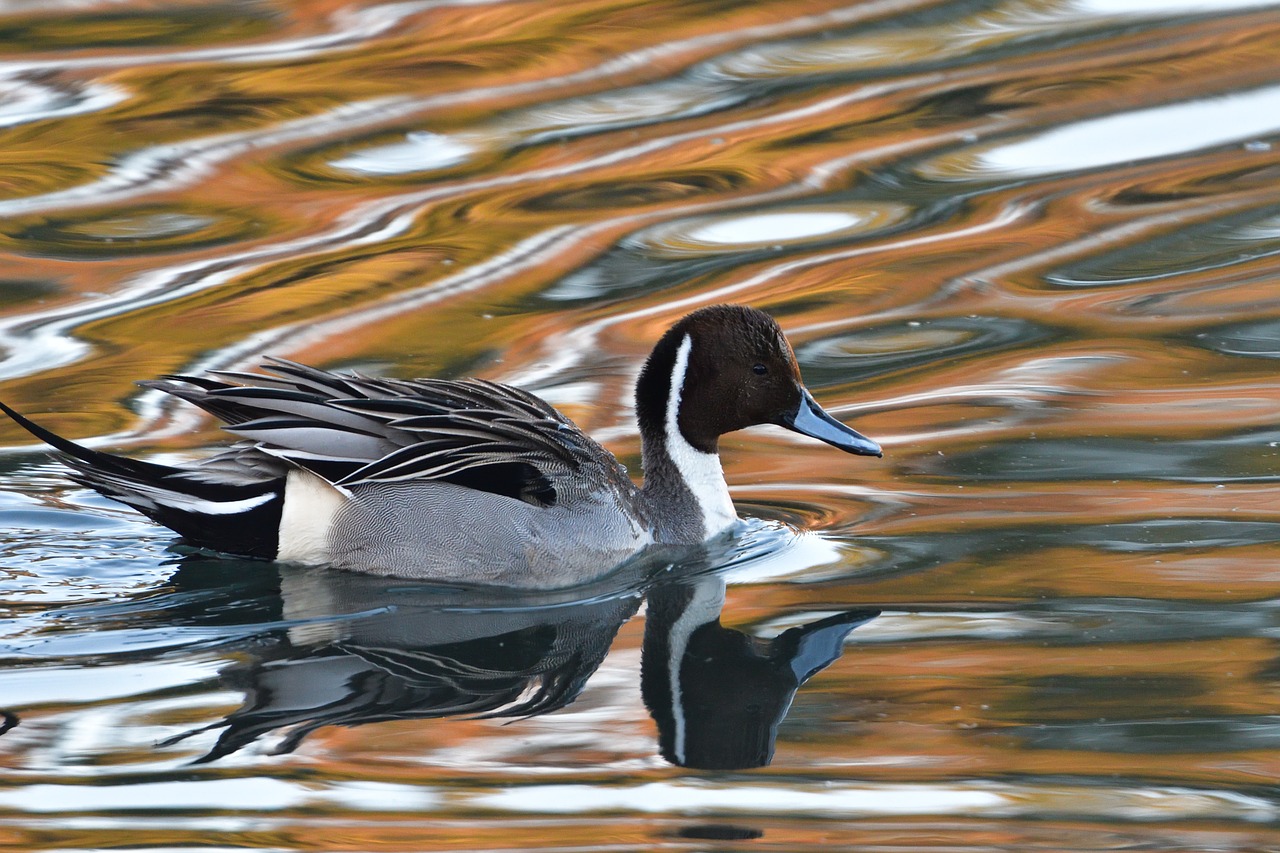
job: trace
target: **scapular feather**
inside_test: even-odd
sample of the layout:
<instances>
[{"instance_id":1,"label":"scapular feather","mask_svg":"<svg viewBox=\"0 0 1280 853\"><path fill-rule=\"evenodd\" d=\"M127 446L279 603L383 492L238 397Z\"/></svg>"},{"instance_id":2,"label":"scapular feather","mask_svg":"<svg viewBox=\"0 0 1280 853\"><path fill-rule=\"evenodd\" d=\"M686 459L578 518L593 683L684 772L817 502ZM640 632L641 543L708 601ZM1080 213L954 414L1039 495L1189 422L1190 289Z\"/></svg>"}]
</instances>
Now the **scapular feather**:
<instances>
[{"instance_id":1,"label":"scapular feather","mask_svg":"<svg viewBox=\"0 0 1280 853\"><path fill-rule=\"evenodd\" d=\"M219 370L214 378L174 375L148 385L194 403L224 421L230 430L251 441L256 451L306 469L335 484L353 488L372 482L444 481L544 506L556 502L555 480L580 470L586 459L603 458L601 476L625 481L625 474L604 454L591 454L593 442L548 403L523 390L485 380L397 379L373 378L353 373L336 374L274 357L263 364L264 374Z\"/></svg>"}]
</instances>

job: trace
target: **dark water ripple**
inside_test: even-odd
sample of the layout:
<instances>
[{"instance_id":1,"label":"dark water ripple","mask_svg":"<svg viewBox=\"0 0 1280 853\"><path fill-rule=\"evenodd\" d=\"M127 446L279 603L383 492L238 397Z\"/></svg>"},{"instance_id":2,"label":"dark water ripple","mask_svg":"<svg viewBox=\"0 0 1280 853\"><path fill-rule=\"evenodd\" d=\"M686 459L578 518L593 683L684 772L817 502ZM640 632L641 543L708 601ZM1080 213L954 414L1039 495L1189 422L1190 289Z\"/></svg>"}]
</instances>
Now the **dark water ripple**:
<instances>
[{"instance_id":1,"label":"dark water ripple","mask_svg":"<svg viewBox=\"0 0 1280 853\"><path fill-rule=\"evenodd\" d=\"M1280 321L1275 320L1242 323L1198 333L1194 337L1194 342L1227 355L1243 356L1254 358L1280 358Z\"/></svg>"}]
</instances>

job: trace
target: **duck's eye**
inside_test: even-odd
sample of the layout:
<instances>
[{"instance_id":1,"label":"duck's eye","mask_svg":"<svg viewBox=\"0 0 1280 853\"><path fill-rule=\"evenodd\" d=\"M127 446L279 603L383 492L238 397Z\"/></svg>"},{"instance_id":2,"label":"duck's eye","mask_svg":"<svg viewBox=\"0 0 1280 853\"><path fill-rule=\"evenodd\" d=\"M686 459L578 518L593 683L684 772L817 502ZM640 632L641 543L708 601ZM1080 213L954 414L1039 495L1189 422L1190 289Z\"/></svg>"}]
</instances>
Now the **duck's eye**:
<instances>
[{"instance_id":1,"label":"duck's eye","mask_svg":"<svg viewBox=\"0 0 1280 853\"><path fill-rule=\"evenodd\" d=\"M768 370L767 366L761 363L756 363L752 369L755 374L762 376L767 374Z\"/></svg>"}]
</instances>

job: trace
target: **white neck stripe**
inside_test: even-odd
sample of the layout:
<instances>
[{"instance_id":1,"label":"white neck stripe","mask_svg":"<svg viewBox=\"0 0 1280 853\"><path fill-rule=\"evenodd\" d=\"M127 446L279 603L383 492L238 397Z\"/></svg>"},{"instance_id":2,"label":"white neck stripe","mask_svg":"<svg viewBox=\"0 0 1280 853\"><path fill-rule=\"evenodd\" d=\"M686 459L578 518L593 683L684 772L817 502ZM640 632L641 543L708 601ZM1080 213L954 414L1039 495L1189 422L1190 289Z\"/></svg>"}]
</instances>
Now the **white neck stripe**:
<instances>
[{"instance_id":1,"label":"white neck stripe","mask_svg":"<svg viewBox=\"0 0 1280 853\"><path fill-rule=\"evenodd\" d=\"M705 538L710 539L737 521L737 516L728 492L718 454L699 451L690 444L679 428L679 412L692 344L691 336L686 333L677 352L672 372L665 419L665 443L667 452L679 474L691 492L701 511Z\"/></svg>"}]
</instances>

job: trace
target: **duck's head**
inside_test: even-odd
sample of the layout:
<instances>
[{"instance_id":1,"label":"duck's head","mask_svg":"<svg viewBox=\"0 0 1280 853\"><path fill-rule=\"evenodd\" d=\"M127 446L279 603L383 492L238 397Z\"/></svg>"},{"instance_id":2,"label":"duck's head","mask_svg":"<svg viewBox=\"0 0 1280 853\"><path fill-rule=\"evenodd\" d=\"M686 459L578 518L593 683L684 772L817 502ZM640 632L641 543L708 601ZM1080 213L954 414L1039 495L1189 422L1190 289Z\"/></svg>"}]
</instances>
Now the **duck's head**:
<instances>
[{"instance_id":1,"label":"duck's head","mask_svg":"<svg viewBox=\"0 0 1280 853\"><path fill-rule=\"evenodd\" d=\"M643 368L636 389L637 413L643 435L669 437L675 428L693 448L704 453L716 453L719 435L754 425L776 424L858 455L882 456L881 446L827 414L804 387L793 350L775 320L757 309L736 305L718 305L699 309L683 318L660 338Z\"/></svg>"}]
</instances>

